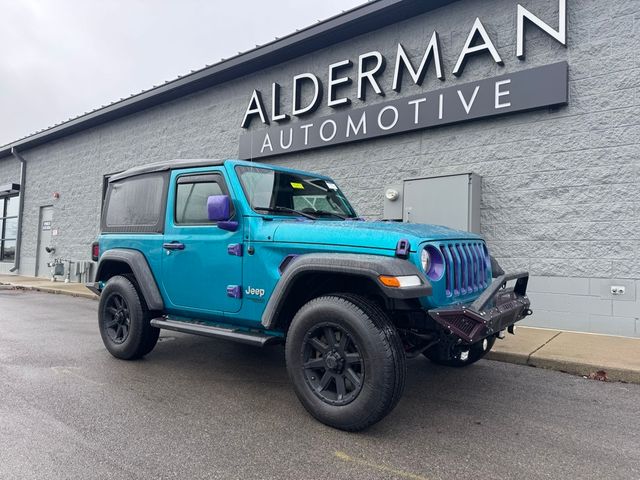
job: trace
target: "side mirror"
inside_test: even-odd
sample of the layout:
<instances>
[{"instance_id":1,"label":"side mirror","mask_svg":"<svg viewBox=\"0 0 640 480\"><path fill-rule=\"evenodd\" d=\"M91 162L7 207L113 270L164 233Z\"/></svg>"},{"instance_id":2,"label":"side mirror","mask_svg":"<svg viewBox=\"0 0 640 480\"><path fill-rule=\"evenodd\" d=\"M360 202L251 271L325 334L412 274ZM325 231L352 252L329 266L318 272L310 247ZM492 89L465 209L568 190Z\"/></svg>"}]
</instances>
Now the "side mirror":
<instances>
[{"instance_id":1,"label":"side mirror","mask_svg":"<svg viewBox=\"0 0 640 480\"><path fill-rule=\"evenodd\" d=\"M237 230L238 226L238 222L233 221L229 221L231 214L231 201L229 195L214 195L208 197L207 205L208 213L208 220L218 223L218 227L224 230L233 231Z\"/></svg>"},{"instance_id":2,"label":"side mirror","mask_svg":"<svg viewBox=\"0 0 640 480\"><path fill-rule=\"evenodd\" d=\"M207 205L208 211L208 220L216 222L229 220L230 216L230 200L229 196L225 195L214 195L208 197Z\"/></svg>"}]
</instances>

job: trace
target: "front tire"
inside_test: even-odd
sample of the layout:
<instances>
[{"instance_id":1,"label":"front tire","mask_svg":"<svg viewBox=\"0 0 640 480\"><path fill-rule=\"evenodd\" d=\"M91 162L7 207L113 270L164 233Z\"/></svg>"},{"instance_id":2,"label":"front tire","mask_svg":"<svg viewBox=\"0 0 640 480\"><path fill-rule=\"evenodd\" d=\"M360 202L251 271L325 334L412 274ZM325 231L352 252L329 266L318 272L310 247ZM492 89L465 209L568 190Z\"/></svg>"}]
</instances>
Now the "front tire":
<instances>
[{"instance_id":1,"label":"front tire","mask_svg":"<svg viewBox=\"0 0 640 480\"><path fill-rule=\"evenodd\" d=\"M98 316L99 329L104 344L107 349L114 357L127 360L139 358L152 351L157 342L160 330L150 325L151 316L145 304L132 281L124 276L113 276L107 283L100 297Z\"/></svg>"},{"instance_id":2,"label":"front tire","mask_svg":"<svg viewBox=\"0 0 640 480\"><path fill-rule=\"evenodd\" d=\"M298 398L309 413L322 423L342 430L359 431L379 421L394 409L403 392L406 370L405 355L400 338L385 312L373 303L359 296L347 294L337 294L320 297L310 301L300 309L293 320L288 332L285 350L288 373Z\"/></svg>"}]
</instances>

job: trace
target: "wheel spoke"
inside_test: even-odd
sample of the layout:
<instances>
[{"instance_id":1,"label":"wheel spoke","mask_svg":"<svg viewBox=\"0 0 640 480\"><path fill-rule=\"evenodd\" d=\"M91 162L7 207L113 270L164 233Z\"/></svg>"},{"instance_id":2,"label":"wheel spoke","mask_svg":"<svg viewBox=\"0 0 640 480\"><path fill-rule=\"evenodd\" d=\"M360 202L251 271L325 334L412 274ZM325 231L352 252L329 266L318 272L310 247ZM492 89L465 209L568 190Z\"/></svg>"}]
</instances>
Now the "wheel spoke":
<instances>
[{"instance_id":1,"label":"wheel spoke","mask_svg":"<svg viewBox=\"0 0 640 480\"><path fill-rule=\"evenodd\" d=\"M118 312L117 308L111 306L107 308L107 311L112 315L116 315Z\"/></svg>"},{"instance_id":2,"label":"wheel spoke","mask_svg":"<svg viewBox=\"0 0 640 480\"><path fill-rule=\"evenodd\" d=\"M310 369L309 368L313 369L324 368L325 366L325 362L323 358L315 358L310 360L309 360L302 366L306 369Z\"/></svg>"},{"instance_id":3,"label":"wheel spoke","mask_svg":"<svg viewBox=\"0 0 640 480\"><path fill-rule=\"evenodd\" d=\"M349 335L342 331L340 341L338 345L338 349L342 354L346 354L346 349L349 342Z\"/></svg>"},{"instance_id":4,"label":"wheel spoke","mask_svg":"<svg viewBox=\"0 0 640 480\"><path fill-rule=\"evenodd\" d=\"M358 397L364 385L365 370L364 359L356 339L349 334L344 327L331 321L324 321L308 332L303 341L302 358L302 366L301 370L313 394L329 405L344 405L348 404Z\"/></svg>"},{"instance_id":5,"label":"wheel spoke","mask_svg":"<svg viewBox=\"0 0 640 480\"><path fill-rule=\"evenodd\" d=\"M127 338L128 334L128 329L129 331L128 325L124 324L121 327L122 334L122 338L123 340Z\"/></svg>"},{"instance_id":6,"label":"wheel spoke","mask_svg":"<svg viewBox=\"0 0 640 480\"><path fill-rule=\"evenodd\" d=\"M318 338L313 338L309 340L309 344L315 349L321 353L323 354L327 352L329 350L329 346L321 342Z\"/></svg>"},{"instance_id":7,"label":"wheel spoke","mask_svg":"<svg viewBox=\"0 0 640 480\"><path fill-rule=\"evenodd\" d=\"M345 355L345 361L347 365L361 364L362 362L362 358L360 354L358 353L348 353L346 354Z\"/></svg>"},{"instance_id":8,"label":"wheel spoke","mask_svg":"<svg viewBox=\"0 0 640 480\"><path fill-rule=\"evenodd\" d=\"M330 347L334 347L334 349L337 345L337 341L335 337L335 333L332 327L324 327L323 331L327 342L329 346Z\"/></svg>"},{"instance_id":9,"label":"wheel spoke","mask_svg":"<svg viewBox=\"0 0 640 480\"><path fill-rule=\"evenodd\" d=\"M118 321L116 319L112 319L106 323L106 328L109 329L113 328L114 326L118 324Z\"/></svg>"},{"instance_id":10,"label":"wheel spoke","mask_svg":"<svg viewBox=\"0 0 640 480\"><path fill-rule=\"evenodd\" d=\"M122 325L118 324L116 329L115 337L116 339L120 339L122 335Z\"/></svg>"},{"instance_id":11,"label":"wheel spoke","mask_svg":"<svg viewBox=\"0 0 640 480\"><path fill-rule=\"evenodd\" d=\"M345 378L343 375L336 375L335 378L338 399L342 399L346 395L346 391Z\"/></svg>"},{"instance_id":12,"label":"wheel spoke","mask_svg":"<svg viewBox=\"0 0 640 480\"><path fill-rule=\"evenodd\" d=\"M320 381L320 384L317 390L322 391L326 389L330 382L333 377L333 375L327 370Z\"/></svg>"},{"instance_id":13,"label":"wheel spoke","mask_svg":"<svg viewBox=\"0 0 640 480\"><path fill-rule=\"evenodd\" d=\"M113 302L115 305L116 309L118 309L118 310L122 308L122 304L120 298L117 296L113 296Z\"/></svg>"},{"instance_id":14,"label":"wheel spoke","mask_svg":"<svg viewBox=\"0 0 640 480\"><path fill-rule=\"evenodd\" d=\"M353 369L349 368L345 371L345 375L353 385L355 387L353 388L357 388L361 385L361 380Z\"/></svg>"}]
</instances>

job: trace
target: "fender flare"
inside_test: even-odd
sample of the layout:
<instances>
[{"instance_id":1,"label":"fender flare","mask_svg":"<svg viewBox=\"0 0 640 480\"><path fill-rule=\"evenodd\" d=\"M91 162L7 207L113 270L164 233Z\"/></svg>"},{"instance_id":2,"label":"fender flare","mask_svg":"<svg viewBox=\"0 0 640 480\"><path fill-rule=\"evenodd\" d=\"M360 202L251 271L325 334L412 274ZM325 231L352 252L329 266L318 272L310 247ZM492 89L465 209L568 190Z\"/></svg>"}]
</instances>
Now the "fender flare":
<instances>
[{"instance_id":1,"label":"fender flare","mask_svg":"<svg viewBox=\"0 0 640 480\"><path fill-rule=\"evenodd\" d=\"M155 278L143 253L137 250L127 249L112 249L107 251L101 256L97 269L95 279L96 284L104 280L106 268L110 262L116 262L128 265L136 279L139 288L149 309L152 310L164 310L164 303L156 282Z\"/></svg>"},{"instance_id":2,"label":"fender flare","mask_svg":"<svg viewBox=\"0 0 640 480\"><path fill-rule=\"evenodd\" d=\"M268 329L274 328L292 287L298 278L306 273L315 272L331 273L352 275L366 278L374 281L384 296L396 299L409 299L432 295L432 285L422 272L412 263L406 260L395 257L366 254L320 253L311 253L295 257L286 268L269 299L261 319L262 325ZM377 278L381 275L397 276L416 275L420 277L423 284L415 287L399 288L387 287L381 284Z\"/></svg>"}]
</instances>

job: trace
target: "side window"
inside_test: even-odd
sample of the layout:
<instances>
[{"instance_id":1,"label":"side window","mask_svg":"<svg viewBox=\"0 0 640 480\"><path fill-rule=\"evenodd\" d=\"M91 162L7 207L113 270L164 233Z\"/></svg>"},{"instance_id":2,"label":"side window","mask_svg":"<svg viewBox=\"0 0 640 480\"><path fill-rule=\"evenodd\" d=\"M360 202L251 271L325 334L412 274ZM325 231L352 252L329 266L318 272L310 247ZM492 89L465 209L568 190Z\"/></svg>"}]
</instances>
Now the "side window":
<instances>
[{"instance_id":1,"label":"side window","mask_svg":"<svg viewBox=\"0 0 640 480\"><path fill-rule=\"evenodd\" d=\"M203 224L213 224L208 218L207 200L209 196L227 194L222 177L216 174L206 174L204 175L194 175L182 176L178 178L176 189L175 216L175 220L176 224L198 225Z\"/></svg>"},{"instance_id":2,"label":"side window","mask_svg":"<svg viewBox=\"0 0 640 480\"><path fill-rule=\"evenodd\" d=\"M110 183L107 194L106 207L104 218L103 231L112 232L163 232L163 221L164 201L166 189L166 174L146 174Z\"/></svg>"}]
</instances>

